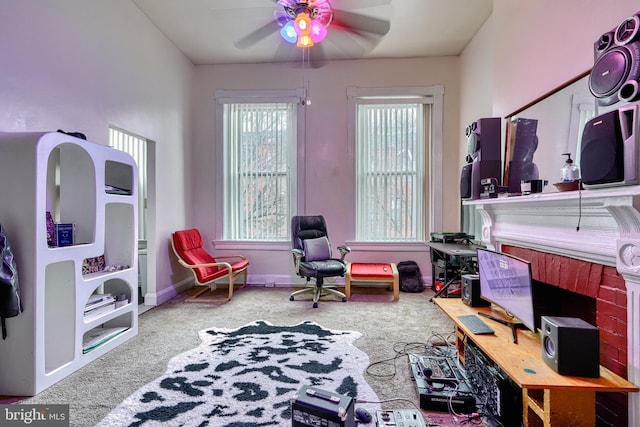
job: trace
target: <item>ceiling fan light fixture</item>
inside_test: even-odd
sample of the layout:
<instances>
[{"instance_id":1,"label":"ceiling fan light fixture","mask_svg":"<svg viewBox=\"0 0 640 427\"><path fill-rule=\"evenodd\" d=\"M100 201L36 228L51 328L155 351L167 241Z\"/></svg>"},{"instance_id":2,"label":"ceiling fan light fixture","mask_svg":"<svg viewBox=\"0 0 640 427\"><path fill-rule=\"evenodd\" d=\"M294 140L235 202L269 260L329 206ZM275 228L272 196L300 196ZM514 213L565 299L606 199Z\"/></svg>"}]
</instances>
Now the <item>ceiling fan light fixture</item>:
<instances>
[{"instance_id":1,"label":"ceiling fan light fixture","mask_svg":"<svg viewBox=\"0 0 640 427\"><path fill-rule=\"evenodd\" d=\"M292 44L296 44L297 39L298 35L295 30L294 26L293 21L289 21L281 28L280 33L282 38L286 41Z\"/></svg>"},{"instance_id":2,"label":"ceiling fan light fixture","mask_svg":"<svg viewBox=\"0 0 640 427\"><path fill-rule=\"evenodd\" d=\"M316 20L311 20L311 27L310 34L312 39L314 43L318 43L322 41L326 37L327 33L326 27Z\"/></svg>"},{"instance_id":3,"label":"ceiling fan light fixture","mask_svg":"<svg viewBox=\"0 0 640 427\"><path fill-rule=\"evenodd\" d=\"M294 28L298 36L296 45L299 47L310 47L314 45L314 41L312 40L311 31L312 21L308 13L302 12L298 14L293 22Z\"/></svg>"},{"instance_id":4,"label":"ceiling fan light fixture","mask_svg":"<svg viewBox=\"0 0 640 427\"><path fill-rule=\"evenodd\" d=\"M296 17L294 21L294 27L297 34L300 35L309 34L311 27L311 19L309 15L304 12L300 12Z\"/></svg>"},{"instance_id":5,"label":"ceiling fan light fixture","mask_svg":"<svg viewBox=\"0 0 640 427\"><path fill-rule=\"evenodd\" d=\"M310 34L299 35L296 45L299 47L310 47L314 45L314 43L312 39Z\"/></svg>"}]
</instances>

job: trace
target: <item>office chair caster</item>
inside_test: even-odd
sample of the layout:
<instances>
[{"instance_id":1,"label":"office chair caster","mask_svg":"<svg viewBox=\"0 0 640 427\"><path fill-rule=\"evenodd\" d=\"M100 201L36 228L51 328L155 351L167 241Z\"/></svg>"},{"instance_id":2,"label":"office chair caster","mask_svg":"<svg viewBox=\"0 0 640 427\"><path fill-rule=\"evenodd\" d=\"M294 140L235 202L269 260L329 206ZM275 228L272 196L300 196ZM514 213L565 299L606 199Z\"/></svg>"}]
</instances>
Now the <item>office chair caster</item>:
<instances>
[{"instance_id":1,"label":"office chair caster","mask_svg":"<svg viewBox=\"0 0 640 427\"><path fill-rule=\"evenodd\" d=\"M294 301L294 297L292 296L290 296L290 301Z\"/></svg>"},{"instance_id":2,"label":"office chair caster","mask_svg":"<svg viewBox=\"0 0 640 427\"><path fill-rule=\"evenodd\" d=\"M316 302L313 303L313 308L318 308L318 303Z\"/></svg>"}]
</instances>

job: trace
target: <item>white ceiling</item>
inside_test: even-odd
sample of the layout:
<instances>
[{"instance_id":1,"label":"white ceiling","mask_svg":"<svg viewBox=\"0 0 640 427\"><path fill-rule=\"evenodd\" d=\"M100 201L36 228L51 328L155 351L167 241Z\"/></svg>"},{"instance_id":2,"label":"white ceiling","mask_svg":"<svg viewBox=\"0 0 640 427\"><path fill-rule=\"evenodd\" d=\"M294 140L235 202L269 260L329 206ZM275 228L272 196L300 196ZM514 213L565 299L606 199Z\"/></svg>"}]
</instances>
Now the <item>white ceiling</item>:
<instances>
[{"instance_id":1,"label":"white ceiling","mask_svg":"<svg viewBox=\"0 0 640 427\"><path fill-rule=\"evenodd\" d=\"M390 29L387 34L374 40L364 38L329 25L327 39L311 48L311 54L320 53L327 59L390 58L459 55L492 12L492 0L331 0L332 7L390 21ZM296 61L301 58L301 49L282 41L278 33L271 33L249 47L237 47L238 42L263 26L273 21L276 0L131 0L194 64L246 63Z\"/></svg>"}]
</instances>

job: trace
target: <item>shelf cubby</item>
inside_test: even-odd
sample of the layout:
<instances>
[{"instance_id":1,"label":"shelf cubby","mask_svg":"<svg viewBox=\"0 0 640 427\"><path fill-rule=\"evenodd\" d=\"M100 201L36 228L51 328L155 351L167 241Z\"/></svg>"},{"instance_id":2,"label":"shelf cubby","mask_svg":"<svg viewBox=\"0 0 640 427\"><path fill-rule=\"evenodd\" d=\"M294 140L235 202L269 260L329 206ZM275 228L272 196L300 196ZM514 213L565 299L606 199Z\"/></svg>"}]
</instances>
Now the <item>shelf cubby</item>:
<instances>
[{"instance_id":1,"label":"shelf cubby","mask_svg":"<svg viewBox=\"0 0 640 427\"><path fill-rule=\"evenodd\" d=\"M0 218L11 242L18 267L21 299L24 310L18 316L7 319L7 339L0 344L0 395L33 396L136 335L138 330L137 315L137 169L134 159L126 153L58 132L40 133L20 133L0 133L0 182L19 182L21 185L7 185L0 188ZM85 318L85 308L90 294L99 292L127 295L128 304ZM46 212L50 212L54 222L75 224L74 244L69 246L48 247ZM104 255L106 265L127 266L115 271L100 271L83 275L83 261ZM82 350L88 335L119 327L119 333L87 352ZM105 190L107 184L125 190L116 195Z\"/></svg>"}]
</instances>

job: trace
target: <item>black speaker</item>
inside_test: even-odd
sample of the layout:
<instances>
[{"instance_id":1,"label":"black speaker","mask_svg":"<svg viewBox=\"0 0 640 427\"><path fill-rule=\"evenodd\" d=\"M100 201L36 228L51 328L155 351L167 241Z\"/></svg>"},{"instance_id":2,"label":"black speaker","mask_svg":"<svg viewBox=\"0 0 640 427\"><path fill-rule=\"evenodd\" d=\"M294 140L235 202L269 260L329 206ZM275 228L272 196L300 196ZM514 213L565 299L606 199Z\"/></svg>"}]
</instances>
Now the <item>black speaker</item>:
<instances>
[{"instance_id":1,"label":"black speaker","mask_svg":"<svg viewBox=\"0 0 640 427\"><path fill-rule=\"evenodd\" d=\"M460 195L461 199L470 199L472 194L471 184L472 170L472 163L464 165L461 172L460 185Z\"/></svg>"},{"instance_id":2,"label":"black speaker","mask_svg":"<svg viewBox=\"0 0 640 427\"><path fill-rule=\"evenodd\" d=\"M590 119L585 125L582 138L580 164L583 183L589 185L613 183L622 181L624 176L623 150L620 126L617 111L615 110Z\"/></svg>"},{"instance_id":3,"label":"black speaker","mask_svg":"<svg viewBox=\"0 0 640 427\"><path fill-rule=\"evenodd\" d=\"M623 21L613 30L602 35L594 44L594 65L589 77L589 88L591 92L597 99L599 105L604 106L612 105L620 101L632 101L640 99L640 94L638 88L638 81L640 77L640 17L637 13Z\"/></svg>"},{"instance_id":4,"label":"black speaker","mask_svg":"<svg viewBox=\"0 0 640 427\"><path fill-rule=\"evenodd\" d=\"M492 118L481 118L466 127L465 132L467 139L467 147L468 155L473 161L501 160L501 118L496 117Z\"/></svg>"},{"instance_id":5,"label":"black speaker","mask_svg":"<svg viewBox=\"0 0 640 427\"><path fill-rule=\"evenodd\" d=\"M636 103L627 105L592 118L585 125L580 146L580 164L582 179L585 186L594 186L601 187L621 185L633 185L640 184L640 172L639 168L640 144L638 140L640 129L639 105Z\"/></svg>"},{"instance_id":6,"label":"black speaker","mask_svg":"<svg viewBox=\"0 0 640 427\"><path fill-rule=\"evenodd\" d=\"M480 286L479 279L479 275L462 275L462 283L461 298L463 303L469 306L474 307L487 307L491 305L491 303L481 298Z\"/></svg>"},{"instance_id":7,"label":"black speaker","mask_svg":"<svg viewBox=\"0 0 640 427\"><path fill-rule=\"evenodd\" d=\"M568 317L542 316L541 324L542 346L542 357L546 364L561 375L599 378L599 330L580 318Z\"/></svg>"},{"instance_id":8,"label":"black speaker","mask_svg":"<svg viewBox=\"0 0 640 427\"><path fill-rule=\"evenodd\" d=\"M465 132L467 139L468 154L467 158L472 161L471 174L471 199L479 199L483 190L481 180L487 178L495 178L501 185L501 172L502 166L501 157L501 118L497 117L493 118L481 118L466 127Z\"/></svg>"}]
</instances>

